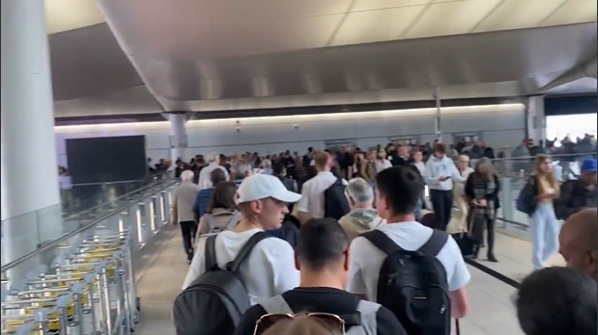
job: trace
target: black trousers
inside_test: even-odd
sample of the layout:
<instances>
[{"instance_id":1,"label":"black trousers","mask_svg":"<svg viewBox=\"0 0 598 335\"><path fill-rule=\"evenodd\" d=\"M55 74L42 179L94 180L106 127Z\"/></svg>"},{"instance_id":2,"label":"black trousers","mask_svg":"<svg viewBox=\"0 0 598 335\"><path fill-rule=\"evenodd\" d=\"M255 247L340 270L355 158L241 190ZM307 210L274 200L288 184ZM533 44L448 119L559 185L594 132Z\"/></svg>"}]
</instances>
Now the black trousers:
<instances>
[{"instance_id":1,"label":"black trousers","mask_svg":"<svg viewBox=\"0 0 598 335\"><path fill-rule=\"evenodd\" d=\"M198 223L195 221L184 221L179 223L181 229L184 247L188 257L188 260L192 260L194 251L193 248L193 243L195 239L198 226Z\"/></svg>"},{"instance_id":2,"label":"black trousers","mask_svg":"<svg viewBox=\"0 0 598 335\"><path fill-rule=\"evenodd\" d=\"M436 228L442 230L446 230L451 218L451 214L453 202L453 194L452 190L448 191L436 190L430 189L430 196L434 212L436 224L435 223Z\"/></svg>"},{"instance_id":3,"label":"black trousers","mask_svg":"<svg viewBox=\"0 0 598 335\"><path fill-rule=\"evenodd\" d=\"M495 234L495 215L489 214L478 214L474 212L472 219L471 235L472 235L476 245L480 246L483 243L484 233L486 230L487 239L488 253L492 253L494 248ZM470 212L475 211L475 209L471 207Z\"/></svg>"}]
</instances>

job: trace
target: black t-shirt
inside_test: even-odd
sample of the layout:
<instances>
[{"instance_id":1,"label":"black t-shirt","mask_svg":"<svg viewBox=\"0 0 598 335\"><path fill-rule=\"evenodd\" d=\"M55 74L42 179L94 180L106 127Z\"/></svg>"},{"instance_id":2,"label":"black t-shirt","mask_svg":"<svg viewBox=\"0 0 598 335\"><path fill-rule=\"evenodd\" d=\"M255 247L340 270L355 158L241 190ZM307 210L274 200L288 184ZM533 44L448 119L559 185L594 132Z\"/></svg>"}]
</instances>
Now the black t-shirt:
<instances>
[{"instance_id":1,"label":"black t-shirt","mask_svg":"<svg viewBox=\"0 0 598 335\"><path fill-rule=\"evenodd\" d=\"M360 300L357 296L346 291L330 288L297 288L286 292L282 295L291 309L296 312L302 313L317 312L334 314L343 317L347 323L346 326L348 331L355 322L350 320L355 319L357 306ZM408 335L395 316L388 309L381 307L377 313L377 334L380 335ZM252 335L254 331L257 320L267 312L260 305L256 305L247 310L234 335Z\"/></svg>"},{"instance_id":2,"label":"black t-shirt","mask_svg":"<svg viewBox=\"0 0 598 335\"><path fill-rule=\"evenodd\" d=\"M354 162L353 155L352 155L348 152L342 153L338 152L337 155L337 160L338 164L341 169L345 170L349 167L353 166Z\"/></svg>"}]
</instances>

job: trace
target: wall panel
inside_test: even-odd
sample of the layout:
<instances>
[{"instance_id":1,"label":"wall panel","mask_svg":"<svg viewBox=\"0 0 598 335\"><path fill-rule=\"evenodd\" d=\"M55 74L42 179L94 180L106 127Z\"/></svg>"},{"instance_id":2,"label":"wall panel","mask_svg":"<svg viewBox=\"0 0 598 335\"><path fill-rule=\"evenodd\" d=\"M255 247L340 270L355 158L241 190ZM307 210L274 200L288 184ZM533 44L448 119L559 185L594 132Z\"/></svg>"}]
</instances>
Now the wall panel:
<instances>
[{"instance_id":1,"label":"wall panel","mask_svg":"<svg viewBox=\"0 0 598 335\"><path fill-rule=\"evenodd\" d=\"M210 120L193 120L186 123L189 142L188 157L199 153L204 154L214 151L228 154L234 152L255 151L265 154L275 153L286 150L305 152L307 147L323 148L325 140L354 138L358 146L365 149L378 144L384 145L388 143L389 137L406 136L418 136L423 144L435 140L434 109L413 110L292 116ZM452 133L481 132L484 139L497 148L517 145L525 135L525 115L524 106L519 104L443 108L441 125L444 140L452 140ZM71 138L115 136L145 135L147 155L155 161L161 158L169 158L169 141L170 127L168 122L149 122L143 123L66 126L55 127L57 151L59 156L59 164L66 165L64 139Z\"/></svg>"}]
</instances>

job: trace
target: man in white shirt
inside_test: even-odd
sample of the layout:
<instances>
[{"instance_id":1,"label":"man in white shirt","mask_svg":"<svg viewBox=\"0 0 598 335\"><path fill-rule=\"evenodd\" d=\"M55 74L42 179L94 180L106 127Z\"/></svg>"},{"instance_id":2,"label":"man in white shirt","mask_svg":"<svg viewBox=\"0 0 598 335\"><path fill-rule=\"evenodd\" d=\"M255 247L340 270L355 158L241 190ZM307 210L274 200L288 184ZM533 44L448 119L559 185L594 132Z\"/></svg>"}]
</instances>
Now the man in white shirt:
<instances>
[{"instance_id":1,"label":"man in white shirt","mask_svg":"<svg viewBox=\"0 0 598 335\"><path fill-rule=\"evenodd\" d=\"M397 166L383 171L377 175L376 204L378 215L386 220L387 224L377 229L383 233L405 251L417 251L432 237L433 230L415 221L414 212L423 188L422 180L412 168ZM377 295L380 270L387 255L364 237L360 236L353 240L350 249L350 272L348 290L353 293L364 296L371 301L377 302ZM447 277L449 294L452 310L452 318L462 318L468 313L469 305L465 287L470 280L470 274L465 265L460 249L452 237L448 236L446 243L435 256L445 268Z\"/></svg>"},{"instance_id":2,"label":"man in white shirt","mask_svg":"<svg viewBox=\"0 0 598 335\"><path fill-rule=\"evenodd\" d=\"M317 175L303 184L302 191L302 197L296 205L296 209L298 213L298 219L303 223L312 218L324 218L325 214L325 191L333 185L339 179L331 171L333 164L333 159L326 151L321 151L314 154L313 159L317 171ZM347 181L343 179L343 184L347 186Z\"/></svg>"},{"instance_id":3,"label":"man in white shirt","mask_svg":"<svg viewBox=\"0 0 598 335\"><path fill-rule=\"evenodd\" d=\"M193 259L194 250L193 249L193 242L195 238L198 225L193 210L194 203L198 193L199 193L199 187L193 183L194 172L186 170L181 173L181 184L173 190L172 213L172 224L176 225L180 225L183 239L183 243L189 262Z\"/></svg>"},{"instance_id":4,"label":"man in white shirt","mask_svg":"<svg viewBox=\"0 0 598 335\"><path fill-rule=\"evenodd\" d=\"M219 159L220 159L219 155L213 152L208 155L207 159L209 163L209 165L203 168L200 173L199 178L198 185L201 190L211 188L213 187L211 180L211 172L217 169L222 169L225 175L225 180L231 180L228 171L224 167L219 165Z\"/></svg>"},{"instance_id":5,"label":"man in white shirt","mask_svg":"<svg viewBox=\"0 0 598 335\"><path fill-rule=\"evenodd\" d=\"M274 176L262 174L256 174L244 179L238 190L238 200L241 219L238 225L232 230L224 231L218 234L215 241L216 259L219 268L225 269L227 263L231 262L250 238L256 233L266 230L277 229L281 227L283 220L288 211L287 203L293 203L299 200L301 195L287 190L280 180ZM277 238L266 238L256 245L247 259L240 267L239 271L241 279L246 287L252 305L299 286L299 274L295 267L294 251L288 242ZM205 248L206 238L201 237L198 243L197 251L183 285L183 290L191 285L199 276L205 272Z\"/></svg>"},{"instance_id":6,"label":"man in white shirt","mask_svg":"<svg viewBox=\"0 0 598 335\"><path fill-rule=\"evenodd\" d=\"M467 180L462 177L452 159L446 156L447 148L445 144L441 143L435 143L434 154L428 159L423 177L430 190L430 197L435 215L435 227L445 231L451 218L451 214L453 202L453 192L454 182L464 182Z\"/></svg>"}]
</instances>

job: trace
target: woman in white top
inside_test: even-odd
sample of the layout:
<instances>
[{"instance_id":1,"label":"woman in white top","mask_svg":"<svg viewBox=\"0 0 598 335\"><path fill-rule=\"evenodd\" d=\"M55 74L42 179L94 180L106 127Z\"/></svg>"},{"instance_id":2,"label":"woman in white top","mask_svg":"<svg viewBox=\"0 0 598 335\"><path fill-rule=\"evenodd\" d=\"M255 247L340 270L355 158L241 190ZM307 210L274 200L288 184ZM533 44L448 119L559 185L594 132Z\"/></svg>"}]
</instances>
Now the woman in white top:
<instances>
[{"instance_id":1,"label":"woman in white top","mask_svg":"<svg viewBox=\"0 0 598 335\"><path fill-rule=\"evenodd\" d=\"M458 182L454 184L453 193L453 205L451 215L451 219L447 227L447 232L450 234L454 234L463 233L468 231L468 225L469 203L465 193L465 184ZM474 170L469 166L470 160L467 155L460 155L457 164L457 168L461 176L466 180Z\"/></svg>"},{"instance_id":2,"label":"woman in white top","mask_svg":"<svg viewBox=\"0 0 598 335\"><path fill-rule=\"evenodd\" d=\"M380 151L379 149L378 156L376 162L376 172L378 173L388 168L392 167L392 165L390 161L386 158L387 154L385 150L381 149Z\"/></svg>"},{"instance_id":3,"label":"woman in white top","mask_svg":"<svg viewBox=\"0 0 598 335\"><path fill-rule=\"evenodd\" d=\"M426 168L425 164L423 161L423 154L420 150L416 150L413 155L414 162L413 164L419 171L422 176L423 176Z\"/></svg>"}]
</instances>

